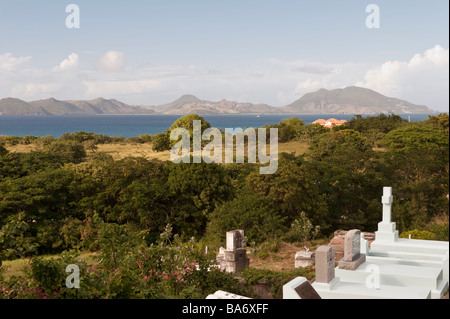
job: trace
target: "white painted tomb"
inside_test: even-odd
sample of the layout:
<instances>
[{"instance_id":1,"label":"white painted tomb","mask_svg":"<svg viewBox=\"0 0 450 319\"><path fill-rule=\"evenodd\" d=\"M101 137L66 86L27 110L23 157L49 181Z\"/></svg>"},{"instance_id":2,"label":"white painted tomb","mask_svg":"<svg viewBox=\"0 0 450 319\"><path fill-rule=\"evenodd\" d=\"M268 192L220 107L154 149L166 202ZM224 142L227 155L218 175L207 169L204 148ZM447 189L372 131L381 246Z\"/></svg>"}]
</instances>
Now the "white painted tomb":
<instances>
[{"instance_id":1,"label":"white painted tomb","mask_svg":"<svg viewBox=\"0 0 450 319\"><path fill-rule=\"evenodd\" d=\"M370 250L370 254L374 256L407 258L420 259L421 255L425 256L425 259L432 257L438 260L440 257L445 259L446 254L449 252L449 242L440 241L420 240L398 238L398 233L395 222L391 222L392 206L393 199L391 187L384 187L382 200L383 208L383 219L378 225L378 230L375 234L375 241L372 242Z\"/></svg>"},{"instance_id":2,"label":"white painted tomb","mask_svg":"<svg viewBox=\"0 0 450 319\"><path fill-rule=\"evenodd\" d=\"M319 257L316 261L316 281L311 285L322 299L430 299L431 293L430 288L416 287L407 287L396 285L391 285L377 281L373 283L369 280L372 272L364 272L364 280L345 281L337 275L339 269L334 267L334 247L330 246L321 246L316 251L316 257ZM301 282L303 277L295 279L283 287L283 292L287 291L282 297L293 299L294 291L288 287L294 285L298 282ZM354 270L344 270L350 273L359 273ZM358 271L367 262L360 265L357 269Z\"/></svg>"},{"instance_id":3,"label":"white painted tomb","mask_svg":"<svg viewBox=\"0 0 450 319\"><path fill-rule=\"evenodd\" d=\"M322 299L430 299L430 291L422 288L412 288L397 286L382 285L378 288L372 288L362 283L342 282L337 276L330 284L318 283L313 283L312 286L318 292Z\"/></svg>"},{"instance_id":4,"label":"white painted tomb","mask_svg":"<svg viewBox=\"0 0 450 319\"><path fill-rule=\"evenodd\" d=\"M442 288L443 292L448 289L449 281L449 242L439 241L408 239L398 238L398 233L395 223L391 222L392 206L393 199L391 187L384 187L382 200L383 208L383 220L378 225L378 230L375 234L375 241L372 242L370 249L367 250L367 261L378 264L394 263L398 265L426 267L438 268L442 270L442 279L445 283ZM438 298L435 291L434 297ZM439 283L438 287L441 287Z\"/></svg>"},{"instance_id":5,"label":"white painted tomb","mask_svg":"<svg viewBox=\"0 0 450 319\"><path fill-rule=\"evenodd\" d=\"M449 242L407 239L399 238L396 223L391 221L393 197L391 187L384 187L382 199L383 209L383 219L378 225L378 230L375 234L375 239L370 246L364 235L357 230L348 231L352 238L346 238L347 248L343 247L347 254L340 262L340 267L335 267L334 258L334 246L321 246L316 251L316 280L312 285L315 291L324 299L419 299L441 298L448 289L449 285ZM283 298L290 299L300 299L295 289L300 284L307 280L302 277L297 277L283 287ZM360 255L366 255L365 261L361 260L350 267L344 261L356 261ZM359 240L359 252L356 246Z\"/></svg>"},{"instance_id":6,"label":"white painted tomb","mask_svg":"<svg viewBox=\"0 0 450 319\"><path fill-rule=\"evenodd\" d=\"M414 288L422 288L431 292L431 298L439 300L447 290L447 285L443 277L443 269L434 267L413 266L403 265L395 263L383 263L365 262L359 266L357 270L345 270L336 268L336 275L341 281L351 283L358 283L365 284L367 281L370 275L379 275L379 282L380 286L393 286L404 287L409 289Z\"/></svg>"}]
</instances>

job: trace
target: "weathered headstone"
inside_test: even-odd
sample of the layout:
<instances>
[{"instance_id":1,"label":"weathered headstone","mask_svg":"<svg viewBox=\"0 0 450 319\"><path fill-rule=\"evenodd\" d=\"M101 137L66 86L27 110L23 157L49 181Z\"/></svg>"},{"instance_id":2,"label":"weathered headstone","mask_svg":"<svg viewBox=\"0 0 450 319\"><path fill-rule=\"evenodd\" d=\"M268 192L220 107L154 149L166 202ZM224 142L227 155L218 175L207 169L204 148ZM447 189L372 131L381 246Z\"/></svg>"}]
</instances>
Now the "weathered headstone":
<instances>
[{"instance_id":1,"label":"weathered headstone","mask_svg":"<svg viewBox=\"0 0 450 319\"><path fill-rule=\"evenodd\" d=\"M334 250L334 246L321 246L316 249L315 253L316 275L316 282L321 283L328 283L332 281L335 277L335 269Z\"/></svg>"},{"instance_id":2,"label":"weathered headstone","mask_svg":"<svg viewBox=\"0 0 450 319\"><path fill-rule=\"evenodd\" d=\"M233 230L235 231L230 231L226 233L226 249L230 251L233 251L242 248L244 248L244 231L242 230Z\"/></svg>"},{"instance_id":3,"label":"weathered headstone","mask_svg":"<svg viewBox=\"0 0 450 319\"><path fill-rule=\"evenodd\" d=\"M246 251L244 247L244 230L234 230L226 233L226 250L220 250L223 254L223 258L219 259L220 267L229 273L237 273L243 269L248 268L249 264L249 260L246 255Z\"/></svg>"},{"instance_id":4,"label":"weathered headstone","mask_svg":"<svg viewBox=\"0 0 450 319\"><path fill-rule=\"evenodd\" d=\"M366 255L360 253L361 249L360 245L361 235L360 230L355 229L350 231L345 235L344 244L344 258L339 261L338 265L340 269L353 270L357 269L360 265L366 261Z\"/></svg>"},{"instance_id":5,"label":"weathered headstone","mask_svg":"<svg viewBox=\"0 0 450 319\"><path fill-rule=\"evenodd\" d=\"M310 266L314 264L315 260L315 253L314 253L307 251L300 251L296 253L295 258L295 268L304 267Z\"/></svg>"},{"instance_id":6,"label":"weathered headstone","mask_svg":"<svg viewBox=\"0 0 450 319\"><path fill-rule=\"evenodd\" d=\"M216 257L216 261L220 264L221 264L225 257L224 257L226 249L224 247L220 247L219 250L219 252L217 256Z\"/></svg>"}]
</instances>

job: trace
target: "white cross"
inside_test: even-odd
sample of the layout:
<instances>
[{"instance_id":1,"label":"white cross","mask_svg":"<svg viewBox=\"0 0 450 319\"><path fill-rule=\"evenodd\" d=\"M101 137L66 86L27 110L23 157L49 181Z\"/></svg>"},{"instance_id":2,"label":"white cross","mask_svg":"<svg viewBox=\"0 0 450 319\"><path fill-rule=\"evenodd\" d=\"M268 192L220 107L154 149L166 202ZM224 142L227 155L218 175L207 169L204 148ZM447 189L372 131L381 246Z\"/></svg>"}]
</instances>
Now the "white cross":
<instances>
[{"instance_id":1,"label":"white cross","mask_svg":"<svg viewBox=\"0 0 450 319\"><path fill-rule=\"evenodd\" d=\"M383 190L382 202L383 206L383 213L382 222L385 223L390 223L391 221L391 214L393 198L392 193L392 187L384 187Z\"/></svg>"}]
</instances>

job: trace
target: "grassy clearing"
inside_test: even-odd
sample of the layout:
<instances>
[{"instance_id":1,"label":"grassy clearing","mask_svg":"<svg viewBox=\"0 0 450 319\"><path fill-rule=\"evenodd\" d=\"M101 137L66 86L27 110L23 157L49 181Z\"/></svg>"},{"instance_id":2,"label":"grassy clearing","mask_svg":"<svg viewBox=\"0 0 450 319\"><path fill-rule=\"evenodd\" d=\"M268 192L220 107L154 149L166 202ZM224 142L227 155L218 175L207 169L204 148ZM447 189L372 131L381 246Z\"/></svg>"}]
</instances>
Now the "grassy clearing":
<instances>
[{"instance_id":1,"label":"grassy clearing","mask_svg":"<svg viewBox=\"0 0 450 319\"><path fill-rule=\"evenodd\" d=\"M26 268L29 265L30 259L28 258L24 259L20 259L9 261L3 261L2 269L2 273L3 277L6 281L10 280L11 277L16 276L20 276L24 275Z\"/></svg>"},{"instance_id":2,"label":"grassy clearing","mask_svg":"<svg viewBox=\"0 0 450 319\"><path fill-rule=\"evenodd\" d=\"M296 156L302 155L306 153L308 149L308 143L304 141L292 141L284 143L279 143L278 148L279 153L295 153Z\"/></svg>"},{"instance_id":3,"label":"grassy clearing","mask_svg":"<svg viewBox=\"0 0 450 319\"><path fill-rule=\"evenodd\" d=\"M149 160L156 159L162 161L170 161L170 151L157 152L152 150L152 144L148 143L140 144L141 143L123 142L125 143L105 144L98 145L98 149L94 152L98 153L102 152L111 155L116 161L128 157L143 157ZM278 148L279 153L294 153L298 156L304 154L308 148L308 143L304 141L293 141L285 143L279 143ZM39 146L35 144L31 144L29 145L22 145L6 146L7 150L13 153L27 153L38 150ZM92 155L93 151L89 151L87 155ZM267 149L268 154L270 149L268 144ZM247 156L247 148L245 148L245 153ZM225 151L223 147L223 155Z\"/></svg>"},{"instance_id":4,"label":"grassy clearing","mask_svg":"<svg viewBox=\"0 0 450 319\"><path fill-rule=\"evenodd\" d=\"M26 145L18 144L13 146L11 145L5 145L5 147L9 152L14 153L28 153L33 151L37 151L39 148L40 147L36 144L32 144Z\"/></svg>"},{"instance_id":5,"label":"grassy clearing","mask_svg":"<svg viewBox=\"0 0 450 319\"><path fill-rule=\"evenodd\" d=\"M250 267L260 269L267 269L275 271L291 271L295 269L295 256L296 252L300 251L305 250L305 246L300 243L296 243L280 242L276 250L267 253L267 255L262 258L257 255L249 254L250 263ZM324 238L309 242L305 245L312 251L314 251L321 245L327 245L330 239Z\"/></svg>"},{"instance_id":6,"label":"grassy clearing","mask_svg":"<svg viewBox=\"0 0 450 319\"><path fill-rule=\"evenodd\" d=\"M25 275L26 270L30 265L31 258L23 258L19 259L7 261L3 261L2 268L2 273L4 280L8 281L11 277L15 276L17 277ZM83 260L88 264L92 264L95 262L95 258L99 253L87 252L85 253L81 253L79 257ZM59 255L43 255L42 257L45 259L57 258Z\"/></svg>"},{"instance_id":7,"label":"grassy clearing","mask_svg":"<svg viewBox=\"0 0 450 319\"><path fill-rule=\"evenodd\" d=\"M96 152L102 152L111 155L115 160L119 160L128 157L143 157L149 160L153 159L157 159L162 161L166 161L170 160L170 151L158 152L152 150L152 144L148 143L143 144L135 143L121 143L119 144L108 144L98 145Z\"/></svg>"}]
</instances>

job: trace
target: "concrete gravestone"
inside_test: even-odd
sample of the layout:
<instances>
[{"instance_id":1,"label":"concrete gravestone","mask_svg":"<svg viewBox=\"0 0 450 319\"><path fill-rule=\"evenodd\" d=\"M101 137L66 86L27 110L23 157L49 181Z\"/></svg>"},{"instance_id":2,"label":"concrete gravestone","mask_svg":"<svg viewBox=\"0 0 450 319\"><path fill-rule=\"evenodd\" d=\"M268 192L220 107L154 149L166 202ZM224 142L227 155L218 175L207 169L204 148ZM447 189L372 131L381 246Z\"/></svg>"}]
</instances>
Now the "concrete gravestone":
<instances>
[{"instance_id":1,"label":"concrete gravestone","mask_svg":"<svg viewBox=\"0 0 450 319\"><path fill-rule=\"evenodd\" d=\"M234 251L238 249L244 248L244 231L242 230L233 230L235 231L230 231L226 233L226 249L229 251Z\"/></svg>"},{"instance_id":2,"label":"concrete gravestone","mask_svg":"<svg viewBox=\"0 0 450 319\"><path fill-rule=\"evenodd\" d=\"M244 230L234 230L226 233L226 250L223 251L223 259L220 260L220 267L229 273L237 273L242 270L249 267L249 260L246 255L246 251L244 247Z\"/></svg>"},{"instance_id":3,"label":"concrete gravestone","mask_svg":"<svg viewBox=\"0 0 450 319\"><path fill-rule=\"evenodd\" d=\"M306 249L306 251L302 251L296 252L295 257L295 268L305 267L313 265L315 260L315 253L309 252L309 249Z\"/></svg>"},{"instance_id":4,"label":"concrete gravestone","mask_svg":"<svg viewBox=\"0 0 450 319\"><path fill-rule=\"evenodd\" d=\"M334 246L321 246L315 251L316 275L316 282L321 283L328 283L332 281L335 277L335 271L334 250Z\"/></svg>"},{"instance_id":5,"label":"concrete gravestone","mask_svg":"<svg viewBox=\"0 0 450 319\"><path fill-rule=\"evenodd\" d=\"M356 270L360 265L366 261L366 255L360 253L361 247L360 248L361 242L360 244L361 238L361 234L360 230L355 229L348 232L347 233L344 240L344 258L340 260L338 265L340 269L352 270Z\"/></svg>"}]
</instances>

